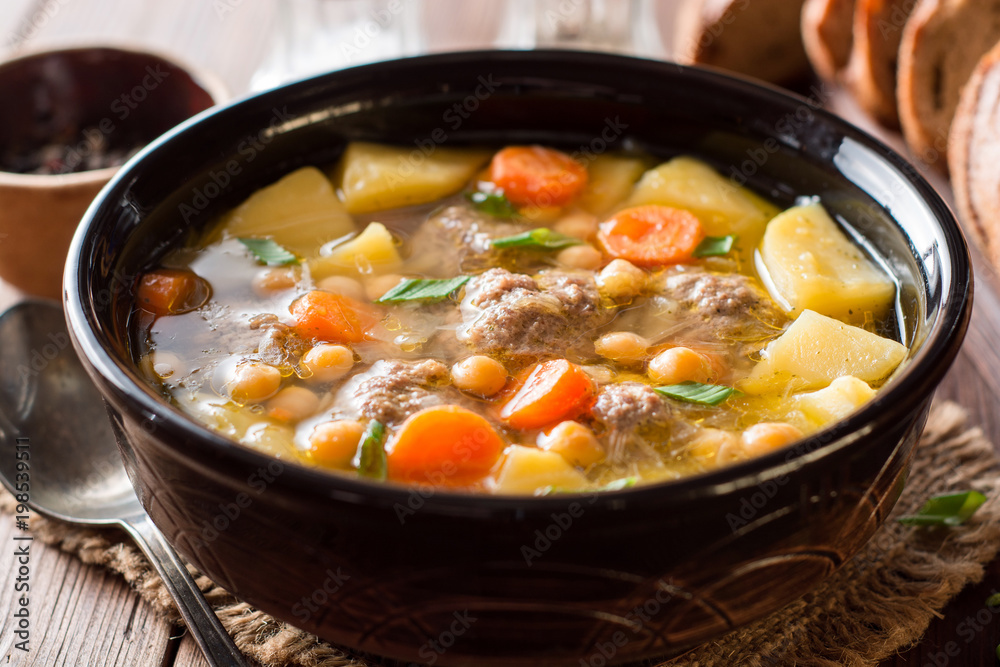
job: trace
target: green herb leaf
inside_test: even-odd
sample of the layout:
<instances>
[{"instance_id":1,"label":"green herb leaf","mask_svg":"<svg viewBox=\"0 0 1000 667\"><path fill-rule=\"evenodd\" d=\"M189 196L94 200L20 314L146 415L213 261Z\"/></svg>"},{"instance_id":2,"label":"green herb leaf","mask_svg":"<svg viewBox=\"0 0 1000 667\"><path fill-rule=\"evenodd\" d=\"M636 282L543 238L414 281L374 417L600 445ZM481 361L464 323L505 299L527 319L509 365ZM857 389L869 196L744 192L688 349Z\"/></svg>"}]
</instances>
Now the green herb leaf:
<instances>
[{"instance_id":1,"label":"green herb leaf","mask_svg":"<svg viewBox=\"0 0 1000 667\"><path fill-rule=\"evenodd\" d=\"M541 489L537 494L544 496L551 495L575 493L592 493L614 491L630 488L636 485L638 478L634 476L618 479L599 487L591 489L571 489L555 486L548 486Z\"/></svg>"},{"instance_id":2,"label":"green herb leaf","mask_svg":"<svg viewBox=\"0 0 1000 667\"><path fill-rule=\"evenodd\" d=\"M381 481L385 481L387 465L384 446L385 426L377 420L372 420L368 424L363 434L358 454L355 461L359 475Z\"/></svg>"},{"instance_id":3,"label":"green herb leaf","mask_svg":"<svg viewBox=\"0 0 1000 667\"><path fill-rule=\"evenodd\" d=\"M690 381L653 388L658 393L669 398L681 401L712 406L719 405L737 392L734 388L728 386L707 384Z\"/></svg>"},{"instance_id":4,"label":"green herb leaf","mask_svg":"<svg viewBox=\"0 0 1000 667\"><path fill-rule=\"evenodd\" d=\"M584 242L576 238L559 233L547 228L536 228L524 233L492 240L492 246L496 248L529 247L534 247L546 249L559 249L576 245L580 245Z\"/></svg>"},{"instance_id":5,"label":"green herb leaf","mask_svg":"<svg viewBox=\"0 0 1000 667\"><path fill-rule=\"evenodd\" d=\"M960 525L973 515L980 506L986 501L986 497L978 491L968 491L960 493L938 496L930 498L916 515L905 516L897 519L898 522L909 525L928 526L956 526Z\"/></svg>"},{"instance_id":6,"label":"green herb leaf","mask_svg":"<svg viewBox=\"0 0 1000 667\"><path fill-rule=\"evenodd\" d=\"M380 297L375 303L389 303L419 300L439 300L446 297L470 280L471 276L464 275L448 279L405 279Z\"/></svg>"},{"instance_id":7,"label":"green herb leaf","mask_svg":"<svg viewBox=\"0 0 1000 667\"><path fill-rule=\"evenodd\" d=\"M987 607L994 608L1000 607L1000 593L994 593L986 599L985 604Z\"/></svg>"},{"instance_id":8,"label":"green herb leaf","mask_svg":"<svg viewBox=\"0 0 1000 667\"><path fill-rule=\"evenodd\" d=\"M467 194L466 196L474 205L479 210L490 215L501 218L511 218L518 214L517 208L510 202L502 192L490 193L480 191L476 191Z\"/></svg>"},{"instance_id":9,"label":"green herb leaf","mask_svg":"<svg viewBox=\"0 0 1000 667\"><path fill-rule=\"evenodd\" d=\"M720 256L728 254L732 249L734 243L737 237L733 235L717 237L707 236L699 244L693 252L694 257Z\"/></svg>"},{"instance_id":10,"label":"green herb leaf","mask_svg":"<svg viewBox=\"0 0 1000 667\"><path fill-rule=\"evenodd\" d=\"M277 266L295 264L299 264L298 257L271 239L245 238L241 237L237 239L252 252L258 261L269 266Z\"/></svg>"}]
</instances>

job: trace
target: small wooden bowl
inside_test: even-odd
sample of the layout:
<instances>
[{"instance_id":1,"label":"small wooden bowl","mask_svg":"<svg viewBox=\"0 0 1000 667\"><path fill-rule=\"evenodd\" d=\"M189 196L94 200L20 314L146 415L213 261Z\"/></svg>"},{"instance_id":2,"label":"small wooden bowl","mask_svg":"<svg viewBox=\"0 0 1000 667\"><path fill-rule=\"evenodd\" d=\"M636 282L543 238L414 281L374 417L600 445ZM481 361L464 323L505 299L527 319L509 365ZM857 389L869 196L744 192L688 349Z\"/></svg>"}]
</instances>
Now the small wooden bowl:
<instances>
[{"instance_id":1,"label":"small wooden bowl","mask_svg":"<svg viewBox=\"0 0 1000 667\"><path fill-rule=\"evenodd\" d=\"M191 116L229 98L226 89L215 80L163 56L139 50L101 46L88 46L37 52L0 64L0 99L19 102L0 105L0 221L0 278L31 294L59 299L66 253L79 220L101 188L109 181L119 167L41 175L3 171L5 154L39 149L69 136L69 162L85 160L95 144L80 132L90 129L113 149L128 150L141 147Z\"/></svg>"}]
</instances>

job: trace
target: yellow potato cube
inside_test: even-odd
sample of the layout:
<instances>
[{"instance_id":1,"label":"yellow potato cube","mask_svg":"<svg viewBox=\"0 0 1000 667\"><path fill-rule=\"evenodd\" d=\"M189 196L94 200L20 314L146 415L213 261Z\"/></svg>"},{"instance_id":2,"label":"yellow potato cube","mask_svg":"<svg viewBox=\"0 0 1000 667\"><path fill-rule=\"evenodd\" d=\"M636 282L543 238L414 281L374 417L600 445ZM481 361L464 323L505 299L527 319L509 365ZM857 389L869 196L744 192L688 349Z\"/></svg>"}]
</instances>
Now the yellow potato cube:
<instances>
[{"instance_id":1,"label":"yellow potato cube","mask_svg":"<svg viewBox=\"0 0 1000 667\"><path fill-rule=\"evenodd\" d=\"M641 159L609 154L596 156L588 165L588 183L579 200L580 207L596 216L601 216L609 212L617 205L625 201L635 184L645 171L647 163Z\"/></svg>"},{"instance_id":2,"label":"yellow potato cube","mask_svg":"<svg viewBox=\"0 0 1000 667\"><path fill-rule=\"evenodd\" d=\"M257 191L239 206L224 217L220 229L232 237L271 237L275 242L304 257L316 256L322 244L355 231L355 224L336 194L330 181L316 167L303 167L285 176L273 184Z\"/></svg>"},{"instance_id":3,"label":"yellow potato cube","mask_svg":"<svg viewBox=\"0 0 1000 667\"><path fill-rule=\"evenodd\" d=\"M850 375L870 384L876 384L882 381L900 364L907 354L907 348L900 343L806 309L780 337L770 343L762 352L763 359L756 365L749 376L738 384L737 388L748 394L781 393L789 389L794 390L811 389L825 387L841 376Z\"/></svg>"},{"instance_id":4,"label":"yellow potato cube","mask_svg":"<svg viewBox=\"0 0 1000 667\"><path fill-rule=\"evenodd\" d=\"M437 147L428 153L414 146L403 147L361 142L351 142L331 177L342 194L348 212L353 214L374 212L386 209L432 202L460 191L492 155L491 151Z\"/></svg>"},{"instance_id":5,"label":"yellow potato cube","mask_svg":"<svg viewBox=\"0 0 1000 667\"><path fill-rule=\"evenodd\" d=\"M778 209L746 189L735 184L701 161L688 157L677 157L645 173L628 200L628 206L656 204L687 210L696 215L702 223L708 236L723 236L733 234L739 236L738 244L745 259L749 258L762 237L768 221L779 213Z\"/></svg>"},{"instance_id":6,"label":"yellow potato cube","mask_svg":"<svg viewBox=\"0 0 1000 667\"><path fill-rule=\"evenodd\" d=\"M761 258L769 278L771 294L793 314L809 309L831 317L858 324L865 322L865 313L870 312L875 317L882 317L893 303L896 287L888 275L879 269L845 234L819 203L791 208L774 218L767 226L761 246Z\"/></svg>"},{"instance_id":7,"label":"yellow potato cube","mask_svg":"<svg viewBox=\"0 0 1000 667\"><path fill-rule=\"evenodd\" d=\"M870 400L877 393L867 383L853 376L845 376L835 379L828 387L812 392L798 395L794 399L796 407L811 420L821 426L834 422L845 417Z\"/></svg>"},{"instance_id":8,"label":"yellow potato cube","mask_svg":"<svg viewBox=\"0 0 1000 667\"><path fill-rule=\"evenodd\" d=\"M381 274L396 271L403 265L393 236L382 223L374 222L369 224L361 234L354 238L333 248L329 254L310 261L309 266L313 278L319 280L333 274L353 273L364 274Z\"/></svg>"},{"instance_id":9,"label":"yellow potato cube","mask_svg":"<svg viewBox=\"0 0 1000 667\"><path fill-rule=\"evenodd\" d=\"M532 493L540 489L551 486L566 490L586 489L589 483L585 476L575 468L559 453L517 445L512 445L506 450L503 464L497 476L495 490L499 493Z\"/></svg>"}]
</instances>

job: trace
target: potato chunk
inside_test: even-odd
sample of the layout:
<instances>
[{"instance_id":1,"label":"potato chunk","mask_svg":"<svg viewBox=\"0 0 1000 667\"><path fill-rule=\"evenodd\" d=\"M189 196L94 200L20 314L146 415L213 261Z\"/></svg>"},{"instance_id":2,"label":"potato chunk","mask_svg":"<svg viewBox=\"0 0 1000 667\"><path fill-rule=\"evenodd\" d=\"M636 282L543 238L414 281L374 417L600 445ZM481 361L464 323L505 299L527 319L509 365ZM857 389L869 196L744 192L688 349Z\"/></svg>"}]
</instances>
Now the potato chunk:
<instances>
[{"instance_id":1,"label":"potato chunk","mask_svg":"<svg viewBox=\"0 0 1000 667\"><path fill-rule=\"evenodd\" d=\"M900 343L806 309L780 337L770 343L762 352L763 359L755 366L749 377L739 383L738 388L750 395L825 387L841 376L850 375L870 384L875 384L885 379L906 356L907 348Z\"/></svg>"},{"instance_id":2,"label":"potato chunk","mask_svg":"<svg viewBox=\"0 0 1000 667\"><path fill-rule=\"evenodd\" d=\"M335 247L329 254L310 261L309 266L313 278L318 280L333 274L353 273L364 274L382 274L398 270L402 262L397 250L394 238L385 226L377 222L371 222L360 235Z\"/></svg>"},{"instance_id":3,"label":"potato chunk","mask_svg":"<svg viewBox=\"0 0 1000 667\"><path fill-rule=\"evenodd\" d=\"M864 322L866 312L877 318L885 315L894 300L895 286L890 277L878 268L844 233L819 203L791 208L774 218L767 226L761 246L761 258L770 278L772 295L780 303L785 304L793 315L808 309L848 322L860 324Z\"/></svg>"},{"instance_id":4,"label":"potato chunk","mask_svg":"<svg viewBox=\"0 0 1000 667\"><path fill-rule=\"evenodd\" d=\"M867 383L854 376L844 376L836 379L827 387L813 392L801 394L795 397L794 402L797 408L809 419L819 426L825 425L841 419L845 417L870 400L877 393Z\"/></svg>"},{"instance_id":5,"label":"potato chunk","mask_svg":"<svg viewBox=\"0 0 1000 667\"><path fill-rule=\"evenodd\" d=\"M587 185L579 200L580 206L590 213L599 216L606 214L628 197L633 187L645 171L647 163L641 159L609 154L603 154L594 158L587 167L589 176Z\"/></svg>"},{"instance_id":6,"label":"potato chunk","mask_svg":"<svg viewBox=\"0 0 1000 667\"><path fill-rule=\"evenodd\" d=\"M233 237L269 237L282 246L305 257L316 256L322 244L355 231L353 220L337 197L329 180L316 167L304 167L288 174L273 184L257 191L223 219L222 230Z\"/></svg>"},{"instance_id":7,"label":"potato chunk","mask_svg":"<svg viewBox=\"0 0 1000 667\"><path fill-rule=\"evenodd\" d=\"M699 160L687 157L677 157L645 173L628 200L628 206L658 204L690 211L700 219L708 236L739 235L739 245L745 258L749 258L763 235L767 222L780 211L748 190L733 183Z\"/></svg>"},{"instance_id":8,"label":"potato chunk","mask_svg":"<svg viewBox=\"0 0 1000 667\"><path fill-rule=\"evenodd\" d=\"M587 489L588 481L585 476L571 465L559 453L517 445L513 445L507 448L503 465L497 476L495 493L532 493L539 489L550 486L566 490Z\"/></svg>"},{"instance_id":9,"label":"potato chunk","mask_svg":"<svg viewBox=\"0 0 1000 667\"><path fill-rule=\"evenodd\" d=\"M428 154L413 146L401 147L362 142L352 142L348 146L332 176L333 180L342 193L348 212L353 214L374 212L386 209L432 202L458 192L490 158L491 151L437 147Z\"/></svg>"}]
</instances>

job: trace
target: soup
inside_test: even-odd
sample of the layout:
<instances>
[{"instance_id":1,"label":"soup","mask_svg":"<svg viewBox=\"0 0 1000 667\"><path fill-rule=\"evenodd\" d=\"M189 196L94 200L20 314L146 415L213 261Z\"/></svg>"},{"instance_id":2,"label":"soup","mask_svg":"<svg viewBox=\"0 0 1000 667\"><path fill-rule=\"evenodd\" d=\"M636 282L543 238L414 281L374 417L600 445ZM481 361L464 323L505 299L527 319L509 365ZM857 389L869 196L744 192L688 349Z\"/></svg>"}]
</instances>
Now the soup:
<instances>
[{"instance_id":1,"label":"soup","mask_svg":"<svg viewBox=\"0 0 1000 667\"><path fill-rule=\"evenodd\" d=\"M348 475L486 493L529 494L599 491L680 478L780 449L850 414L872 397L907 356L895 327L896 286L890 277L814 199L784 211L690 156L659 163L642 154L605 154L584 162L548 146L509 146L499 149L440 149L418 159L410 149L354 142L332 168L301 167L255 193L189 245L171 252L137 284L132 329L139 368L172 404L215 431L274 456Z\"/></svg>"}]
</instances>

